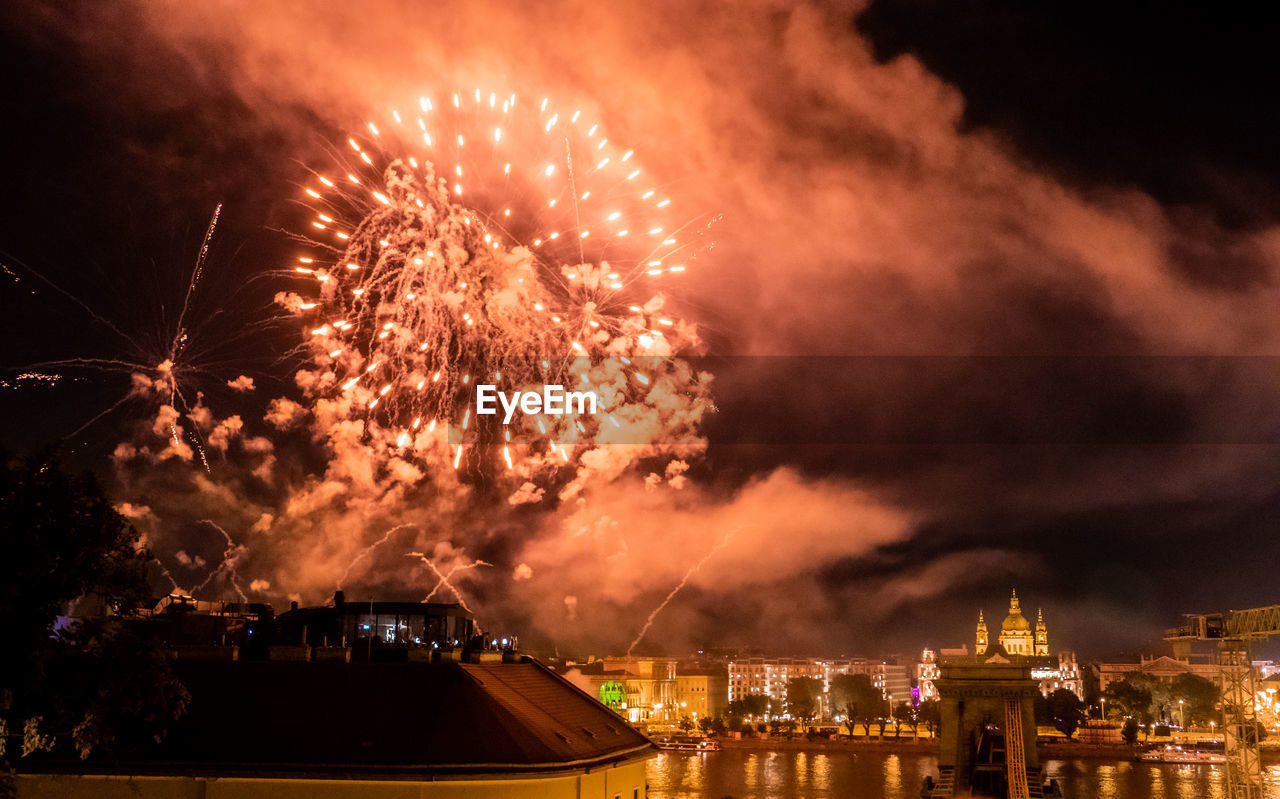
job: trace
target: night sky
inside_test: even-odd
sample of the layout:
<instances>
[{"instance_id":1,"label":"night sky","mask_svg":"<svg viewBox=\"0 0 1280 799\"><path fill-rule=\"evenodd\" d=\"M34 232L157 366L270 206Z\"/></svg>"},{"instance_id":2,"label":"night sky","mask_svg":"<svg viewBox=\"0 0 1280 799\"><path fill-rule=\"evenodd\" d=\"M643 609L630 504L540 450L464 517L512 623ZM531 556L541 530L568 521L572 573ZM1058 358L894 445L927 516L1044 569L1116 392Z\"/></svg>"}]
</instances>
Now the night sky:
<instances>
[{"instance_id":1,"label":"night sky","mask_svg":"<svg viewBox=\"0 0 1280 799\"><path fill-rule=\"evenodd\" d=\"M381 552L357 590L418 597L404 551L492 562L466 579L481 616L536 643L603 653L625 649L648 613L716 543L725 542L657 619L646 641L661 651L746 645L785 654L882 654L969 643L979 607L998 625L1012 586L1032 613L1043 607L1053 646L1092 656L1159 651L1159 633L1185 613L1274 604L1280 506L1280 290L1280 116L1272 96L1279 71L1267 24L1240 11L1064 4L894 2L855 6L554 3L519 12L499 5L146 3L6 5L0 11L5 191L0 192L1 333L0 444L22 451L55 442L131 504L155 551L186 587L200 583L228 552L203 519L213 517L246 551L237 558L243 587L274 603L323 600L340 566L407 514L440 521ZM354 497L332 521L296 501L331 464L296 432L270 431L262 421L272 397L297 399L302 324L271 304L310 218L300 187L364 121L427 93L476 84L574 98L628 142L687 209L721 217L712 248L668 291L675 310L699 326L719 412L705 427L710 446L669 496L644 490L641 473L597 486L585 506L497 509L467 516L382 494L359 525L351 522ZM77 430L128 392L129 378L65 370L56 385L18 378L35 364L68 358L160 359L210 216L220 202L223 212L192 317L200 335L205 401L217 416L241 415L247 441L268 441L282 479L250 478L235 447L215 459L207 478L170 460L144 475L111 455L151 434L156 407L140 398ZM239 374L254 378L253 393L228 387Z\"/></svg>"}]
</instances>

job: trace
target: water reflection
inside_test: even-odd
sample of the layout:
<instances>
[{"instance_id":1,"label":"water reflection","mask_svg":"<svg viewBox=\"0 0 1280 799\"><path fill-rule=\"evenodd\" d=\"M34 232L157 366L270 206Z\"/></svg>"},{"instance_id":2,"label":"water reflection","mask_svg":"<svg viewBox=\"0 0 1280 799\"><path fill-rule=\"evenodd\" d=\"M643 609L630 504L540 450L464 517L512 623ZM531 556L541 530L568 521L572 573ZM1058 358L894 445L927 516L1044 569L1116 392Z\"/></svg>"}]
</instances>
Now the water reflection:
<instances>
[{"instance_id":1,"label":"water reflection","mask_svg":"<svg viewBox=\"0 0 1280 799\"><path fill-rule=\"evenodd\" d=\"M1098 797L1102 799L1137 799L1142 796L1157 799L1226 799L1225 774L1221 767L1187 765L1075 760L1071 761L1047 761L1046 774L1062 784L1065 795L1069 797ZM1273 783L1263 793L1269 799L1280 799L1280 783Z\"/></svg>"},{"instance_id":2,"label":"water reflection","mask_svg":"<svg viewBox=\"0 0 1280 799\"><path fill-rule=\"evenodd\" d=\"M647 772L650 799L872 799L916 799L923 777L936 774L936 758L931 755L858 750L782 751L728 749L704 754L663 752L649 762ZM1221 767L1083 760L1050 760L1045 763L1045 775L1059 782L1067 799L1226 799L1225 777ZM1266 768L1264 799L1280 799L1280 764Z\"/></svg>"},{"instance_id":3,"label":"water reflection","mask_svg":"<svg viewBox=\"0 0 1280 799\"><path fill-rule=\"evenodd\" d=\"M901 760L898 754L890 754L884 757L883 782L886 792L887 793L897 794L902 792L902 781Z\"/></svg>"}]
</instances>

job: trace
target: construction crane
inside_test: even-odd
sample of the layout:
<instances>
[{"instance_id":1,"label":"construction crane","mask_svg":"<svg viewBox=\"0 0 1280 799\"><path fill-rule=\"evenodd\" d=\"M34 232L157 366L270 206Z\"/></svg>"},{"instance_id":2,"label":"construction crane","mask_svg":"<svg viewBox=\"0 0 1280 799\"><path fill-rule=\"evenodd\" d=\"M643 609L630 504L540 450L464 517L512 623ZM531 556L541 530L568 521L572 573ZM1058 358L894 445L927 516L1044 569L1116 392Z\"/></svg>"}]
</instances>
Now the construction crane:
<instances>
[{"instance_id":1,"label":"construction crane","mask_svg":"<svg viewBox=\"0 0 1280 799\"><path fill-rule=\"evenodd\" d=\"M1258 742L1258 724L1254 708L1255 696L1255 677L1250 654L1251 642L1280 634L1280 605L1210 614L1186 614L1184 625L1166 630L1165 639L1173 643L1175 655L1188 655L1191 641L1213 641L1218 643L1222 683L1222 706L1228 793L1229 799L1261 799L1262 787Z\"/></svg>"}]
</instances>

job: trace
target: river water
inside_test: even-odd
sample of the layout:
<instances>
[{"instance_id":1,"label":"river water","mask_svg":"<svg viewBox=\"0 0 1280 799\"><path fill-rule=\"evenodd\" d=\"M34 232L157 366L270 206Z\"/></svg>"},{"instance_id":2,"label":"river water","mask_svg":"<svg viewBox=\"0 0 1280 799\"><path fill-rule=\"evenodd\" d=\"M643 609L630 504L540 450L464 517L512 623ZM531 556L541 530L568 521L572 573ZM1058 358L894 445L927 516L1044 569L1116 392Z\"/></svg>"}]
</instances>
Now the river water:
<instances>
[{"instance_id":1,"label":"river water","mask_svg":"<svg viewBox=\"0 0 1280 799\"><path fill-rule=\"evenodd\" d=\"M648 762L649 799L879 799L917 799L923 777L936 774L936 757L927 754L848 751L770 751L733 748L704 754L663 752ZM1226 799L1225 776L1221 766L1152 764L1097 759L1045 760L1046 773L1060 782L1066 799ZM1280 765L1266 768L1264 799L1280 799Z\"/></svg>"}]
</instances>

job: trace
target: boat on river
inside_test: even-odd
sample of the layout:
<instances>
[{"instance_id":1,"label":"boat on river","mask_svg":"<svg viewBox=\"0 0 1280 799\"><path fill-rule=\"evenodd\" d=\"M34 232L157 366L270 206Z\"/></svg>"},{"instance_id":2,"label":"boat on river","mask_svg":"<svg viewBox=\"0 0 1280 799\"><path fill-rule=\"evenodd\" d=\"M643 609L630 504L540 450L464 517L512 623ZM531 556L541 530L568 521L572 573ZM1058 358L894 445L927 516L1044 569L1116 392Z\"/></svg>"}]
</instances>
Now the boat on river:
<instances>
[{"instance_id":1,"label":"boat on river","mask_svg":"<svg viewBox=\"0 0 1280 799\"><path fill-rule=\"evenodd\" d=\"M1139 759L1143 761L1152 762L1192 764L1221 764L1227 762L1224 754L1188 748L1178 745L1170 744L1141 753Z\"/></svg>"},{"instance_id":2,"label":"boat on river","mask_svg":"<svg viewBox=\"0 0 1280 799\"><path fill-rule=\"evenodd\" d=\"M653 739L654 744L660 749L676 751L697 752L717 751L721 749L719 741L713 738L702 736L674 735Z\"/></svg>"}]
</instances>

